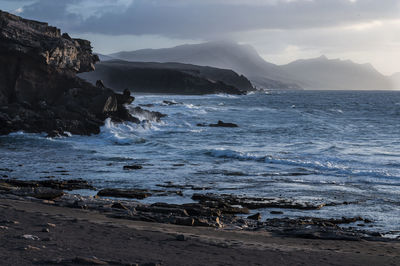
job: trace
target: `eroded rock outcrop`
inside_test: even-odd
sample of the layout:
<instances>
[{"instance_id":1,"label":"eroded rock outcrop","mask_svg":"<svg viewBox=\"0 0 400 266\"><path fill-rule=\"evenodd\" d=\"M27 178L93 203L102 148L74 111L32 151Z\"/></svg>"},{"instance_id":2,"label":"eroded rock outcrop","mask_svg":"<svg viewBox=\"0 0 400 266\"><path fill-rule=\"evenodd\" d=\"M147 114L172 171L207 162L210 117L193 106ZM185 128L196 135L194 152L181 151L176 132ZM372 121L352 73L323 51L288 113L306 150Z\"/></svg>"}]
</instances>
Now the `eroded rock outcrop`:
<instances>
[{"instance_id":1,"label":"eroded rock outcrop","mask_svg":"<svg viewBox=\"0 0 400 266\"><path fill-rule=\"evenodd\" d=\"M61 133L67 131L73 134L89 135L98 133L106 118L110 117L116 121L127 121L140 122L129 114L124 105L131 103L134 99L128 91L123 94L115 94L112 90L101 85L95 86L77 77L75 74L94 70L94 64L98 61L98 57L92 54L92 49L89 41L78 39L72 39L67 33L61 34L60 30L45 23L28 20L0 11L0 134L7 134L14 131L22 130L26 132L46 132L54 135L54 131Z\"/></svg>"}]
</instances>

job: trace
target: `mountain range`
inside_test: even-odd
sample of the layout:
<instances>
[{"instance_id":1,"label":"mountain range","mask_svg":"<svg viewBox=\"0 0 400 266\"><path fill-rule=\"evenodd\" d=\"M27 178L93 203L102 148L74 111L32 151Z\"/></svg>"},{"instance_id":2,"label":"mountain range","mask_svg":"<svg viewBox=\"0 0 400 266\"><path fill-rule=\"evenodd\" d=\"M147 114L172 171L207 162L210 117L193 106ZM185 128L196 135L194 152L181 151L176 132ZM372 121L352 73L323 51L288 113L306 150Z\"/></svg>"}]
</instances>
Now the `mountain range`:
<instances>
[{"instance_id":1,"label":"mountain range","mask_svg":"<svg viewBox=\"0 0 400 266\"><path fill-rule=\"evenodd\" d=\"M298 60L286 65L278 65L268 62L261 57L254 48L248 45L243 45L227 41L221 41L177 46L172 48L156 49L145 49L128 52L120 52L108 55L104 57L106 61L112 58L128 61L141 62L175 62L226 69L230 69L247 77L257 88L266 89L286 89L337 90L389 90L394 89L393 80L399 79L398 76L390 77L384 75L380 73L370 64L358 64L349 60L329 59L324 56L318 58Z\"/></svg>"}]
</instances>

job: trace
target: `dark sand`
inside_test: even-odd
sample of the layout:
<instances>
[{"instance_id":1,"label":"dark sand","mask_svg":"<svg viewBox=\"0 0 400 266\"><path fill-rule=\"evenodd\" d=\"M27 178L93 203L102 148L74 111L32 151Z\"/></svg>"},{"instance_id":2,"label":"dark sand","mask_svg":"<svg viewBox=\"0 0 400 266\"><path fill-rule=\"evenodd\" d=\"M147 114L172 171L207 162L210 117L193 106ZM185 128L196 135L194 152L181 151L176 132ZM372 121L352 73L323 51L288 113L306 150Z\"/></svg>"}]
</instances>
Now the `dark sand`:
<instances>
[{"instance_id":1,"label":"dark sand","mask_svg":"<svg viewBox=\"0 0 400 266\"><path fill-rule=\"evenodd\" d=\"M96 257L115 265L133 264L164 265L400 265L400 242L391 242L325 240L317 240L294 238L286 238L274 236L267 232L232 231L210 228L179 226L167 224L150 223L108 218L99 212L53 206L49 204L18 200L2 199L0 203L0 265L57 265L56 261L64 261L60 265L79 265L78 261L67 263L77 257L90 258ZM21 238L26 234L37 236L41 240L32 240ZM182 241L177 239L177 236L183 234L186 238ZM42 232L47 228L50 232Z\"/></svg>"}]
</instances>

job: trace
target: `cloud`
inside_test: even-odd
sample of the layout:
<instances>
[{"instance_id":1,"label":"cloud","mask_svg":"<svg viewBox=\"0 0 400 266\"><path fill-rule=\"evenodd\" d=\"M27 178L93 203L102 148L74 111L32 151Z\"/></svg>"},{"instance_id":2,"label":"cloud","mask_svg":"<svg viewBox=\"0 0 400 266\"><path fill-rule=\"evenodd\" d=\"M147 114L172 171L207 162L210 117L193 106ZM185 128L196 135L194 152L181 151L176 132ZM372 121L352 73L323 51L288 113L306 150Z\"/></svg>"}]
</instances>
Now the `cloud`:
<instances>
[{"instance_id":1,"label":"cloud","mask_svg":"<svg viewBox=\"0 0 400 266\"><path fill-rule=\"evenodd\" d=\"M200 42L205 40L224 39L228 38L253 45L268 60L278 63L284 63L304 57L311 57L325 54L331 57L351 58L359 62L372 62L386 73L400 71L400 61L394 60L400 56L400 34L394 34L400 31L400 0L374 0L11 0L0 0L8 5L10 10L23 11L18 15L37 20L46 21L75 36L89 37L98 52L115 52L121 50L132 50L146 47L153 48L166 47L183 42Z\"/></svg>"},{"instance_id":2,"label":"cloud","mask_svg":"<svg viewBox=\"0 0 400 266\"><path fill-rule=\"evenodd\" d=\"M399 0L378 1L374 0L360 0L356 1L344 0L247 0L212 0L120 0L116 1L104 0L38 0L37 2L25 7L23 14L52 22L59 26L71 31L82 33L95 33L113 35L140 35L149 34L180 38L214 38L218 36L239 32L262 29L298 29L327 27L360 23L368 23L372 20L392 19L399 16ZM75 22L70 24L73 17Z\"/></svg>"}]
</instances>

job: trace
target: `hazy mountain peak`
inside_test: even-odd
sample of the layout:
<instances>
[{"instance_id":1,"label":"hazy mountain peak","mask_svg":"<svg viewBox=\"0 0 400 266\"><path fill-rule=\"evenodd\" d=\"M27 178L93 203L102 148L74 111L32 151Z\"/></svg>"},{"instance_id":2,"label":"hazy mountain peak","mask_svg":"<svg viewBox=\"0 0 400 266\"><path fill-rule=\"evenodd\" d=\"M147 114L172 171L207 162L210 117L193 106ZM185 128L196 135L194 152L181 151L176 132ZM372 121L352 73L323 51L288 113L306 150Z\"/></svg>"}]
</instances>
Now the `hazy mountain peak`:
<instances>
[{"instance_id":1,"label":"hazy mountain peak","mask_svg":"<svg viewBox=\"0 0 400 266\"><path fill-rule=\"evenodd\" d=\"M399 78L400 80L400 72L398 72L393 74L390 76L393 78Z\"/></svg>"},{"instance_id":2,"label":"hazy mountain peak","mask_svg":"<svg viewBox=\"0 0 400 266\"><path fill-rule=\"evenodd\" d=\"M393 85L394 89L400 90L400 72L396 73L394 73L394 74L390 76L390 79Z\"/></svg>"},{"instance_id":3,"label":"hazy mountain peak","mask_svg":"<svg viewBox=\"0 0 400 266\"><path fill-rule=\"evenodd\" d=\"M214 67L225 69L231 69L238 73L246 76L258 87L270 89L285 89L298 88L286 73L276 65L265 61L252 46L245 44L239 44L230 40L220 40L197 44L188 44L177 46L172 48L139 50L130 52L122 52L111 55L112 57L128 61L147 62L161 62L159 63L174 62Z\"/></svg>"},{"instance_id":4,"label":"hazy mountain peak","mask_svg":"<svg viewBox=\"0 0 400 266\"><path fill-rule=\"evenodd\" d=\"M351 60L333 59L329 59L324 55L317 58L297 60L281 67L297 79L301 86L310 89L323 89L346 90L389 90L393 88L392 83L389 79L380 73L370 64L360 64L356 63Z\"/></svg>"}]
</instances>

